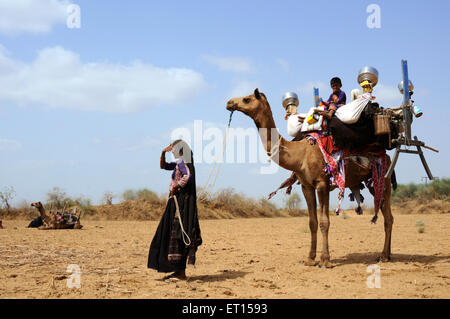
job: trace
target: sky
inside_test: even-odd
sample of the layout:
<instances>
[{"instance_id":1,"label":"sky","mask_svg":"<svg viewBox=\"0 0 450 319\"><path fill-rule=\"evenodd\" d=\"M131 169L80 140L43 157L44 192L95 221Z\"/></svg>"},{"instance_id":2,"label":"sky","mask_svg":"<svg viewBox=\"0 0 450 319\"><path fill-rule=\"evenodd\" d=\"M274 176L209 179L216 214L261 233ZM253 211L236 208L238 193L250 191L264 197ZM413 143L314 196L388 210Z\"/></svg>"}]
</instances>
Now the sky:
<instances>
[{"instance_id":1,"label":"sky","mask_svg":"<svg viewBox=\"0 0 450 319\"><path fill-rule=\"evenodd\" d=\"M415 86L414 99L425 115L413 121L413 134L441 152L424 151L433 176L442 178L450 176L446 159L450 156L448 147L449 127L448 83L450 42L449 1L444 1L235 1L193 1L19 0L0 0L0 190L12 186L16 193L15 202L45 200L47 192L57 185L72 197L83 196L98 204L106 190L119 195L126 189L147 188L159 193L168 192L170 174L158 168L161 150L171 142L171 134L177 127L193 131L194 121L202 121L203 128L216 127L224 131L230 113L224 108L231 97L250 95L256 87L265 93L271 105L275 121L281 134L288 138L281 99L284 92L293 91L299 95L300 111L305 111L313 105L313 86L319 87L321 96L326 98L331 92L328 81L335 76L341 77L347 97L357 87L357 73L366 64L379 70L379 82L373 93L382 107L393 107L401 105L402 98L396 87L401 78L401 59L408 59L410 78ZM274 174L261 174L259 163L223 163L214 189L234 188L239 193L258 198L266 196L290 174L281 168ZM396 168L398 183L421 183L426 174L417 156L401 154ZM213 167L213 163L200 162L196 164L197 184L202 187ZM232 128L254 128L252 120L242 114L234 113ZM379 28L368 28L367 20L374 12L367 8L373 4L379 5ZM80 26L72 28L77 12L71 4L79 7ZM280 193L273 201L281 205L287 197ZM331 194L332 204L337 202L337 191ZM194 147L194 158L200 156ZM302 193L297 185L293 190Z\"/></svg>"}]
</instances>

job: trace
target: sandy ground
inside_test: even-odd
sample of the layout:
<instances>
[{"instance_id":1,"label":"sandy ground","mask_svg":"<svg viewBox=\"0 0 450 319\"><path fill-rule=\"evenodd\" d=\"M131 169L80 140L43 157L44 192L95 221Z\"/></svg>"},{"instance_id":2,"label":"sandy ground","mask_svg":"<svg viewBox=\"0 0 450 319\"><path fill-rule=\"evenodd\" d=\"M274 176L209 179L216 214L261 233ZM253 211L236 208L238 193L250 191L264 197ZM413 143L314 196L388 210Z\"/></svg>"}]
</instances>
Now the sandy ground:
<instances>
[{"instance_id":1,"label":"sandy ground","mask_svg":"<svg viewBox=\"0 0 450 319\"><path fill-rule=\"evenodd\" d=\"M347 218L331 216L330 251L335 268L327 269L305 266L301 263L309 251L310 236L307 217L216 220L200 220L205 244L199 248L196 267L187 269L189 278L188 282L168 283L161 281L162 274L146 268L148 249L158 222L117 222L85 221L84 230L66 230L44 231L25 228L29 221L4 221L5 230L0 230L0 297L5 298L450 298L450 214L428 215L396 215L392 242L393 260L388 263L379 263L381 288L368 288L367 279L371 274L367 272L367 267L374 263L383 246L384 232L382 216L376 225L370 225L370 215L357 216L349 213ZM66 271L69 264L78 264L81 270L81 288L67 288L68 275ZM425 232L419 234L417 221L425 223ZM318 252L320 257L321 237L319 233Z\"/></svg>"}]
</instances>

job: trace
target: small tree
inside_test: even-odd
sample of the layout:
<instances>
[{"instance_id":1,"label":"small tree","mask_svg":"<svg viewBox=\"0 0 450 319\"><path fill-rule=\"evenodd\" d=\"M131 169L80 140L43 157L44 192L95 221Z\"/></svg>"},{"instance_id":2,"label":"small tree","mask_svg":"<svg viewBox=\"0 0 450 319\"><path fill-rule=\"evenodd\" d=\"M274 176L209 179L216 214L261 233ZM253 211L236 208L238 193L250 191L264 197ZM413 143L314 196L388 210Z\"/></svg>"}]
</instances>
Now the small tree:
<instances>
[{"instance_id":1,"label":"small tree","mask_svg":"<svg viewBox=\"0 0 450 319\"><path fill-rule=\"evenodd\" d=\"M64 203L66 199L66 194L63 190L58 187L54 187L51 191L47 193L47 203L52 206L56 208L63 208Z\"/></svg>"},{"instance_id":2,"label":"small tree","mask_svg":"<svg viewBox=\"0 0 450 319\"><path fill-rule=\"evenodd\" d=\"M136 192L136 198L139 200L155 201L159 201L158 195L154 192L147 189L141 189Z\"/></svg>"},{"instance_id":3,"label":"small tree","mask_svg":"<svg viewBox=\"0 0 450 319\"><path fill-rule=\"evenodd\" d=\"M102 203L106 205L112 205L112 201L115 196L113 193L108 191L109 192L105 192L102 199Z\"/></svg>"},{"instance_id":4,"label":"small tree","mask_svg":"<svg viewBox=\"0 0 450 319\"><path fill-rule=\"evenodd\" d=\"M13 188L14 187L5 187L5 190L2 192L0 192L0 201L4 209L5 207L8 212L10 209L10 202L15 196L15 192Z\"/></svg>"},{"instance_id":5,"label":"small tree","mask_svg":"<svg viewBox=\"0 0 450 319\"><path fill-rule=\"evenodd\" d=\"M130 189L128 189L123 192L122 196L124 200L135 200L137 197L136 192L134 190Z\"/></svg>"},{"instance_id":6,"label":"small tree","mask_svg":"<svg viewBox=\"0 0 450 319\"><path fill-rule=\"evenodd\" d=\"M292 193L288 198L286 201L286 207L287 207L289 211L299 210L300 209L301 201L301 196L296 193Z\"/></svg>"}]
</instances>

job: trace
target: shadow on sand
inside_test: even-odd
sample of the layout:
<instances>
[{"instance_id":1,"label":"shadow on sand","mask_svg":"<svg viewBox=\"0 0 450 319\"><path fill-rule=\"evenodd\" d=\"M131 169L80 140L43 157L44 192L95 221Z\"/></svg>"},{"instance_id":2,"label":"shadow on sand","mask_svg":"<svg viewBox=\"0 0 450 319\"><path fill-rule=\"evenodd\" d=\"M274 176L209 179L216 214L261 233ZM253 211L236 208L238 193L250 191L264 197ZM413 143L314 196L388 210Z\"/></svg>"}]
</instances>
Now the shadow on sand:
<instances>
[{"instance_id":1,"label":"shadow on sand","mask_svg":"<svg viewBox=\"0 0 450 319\"><path fill-rule=\"evenodd\" d=\"M224 281L228 279L234 279L243 277L250 272L238 271L222 271L221 273L217 274L209 275L193 276L189 276L188 278L188 282L193 282L197 281L204 282L217 282Z\"/></svg>"},{"instance_id":2,"label":"shadow on sand","mask_svg":"<svg viewBox=\"0 0 450 319\"><path fill-rule=\"evenodd\" d=\"M407 254L392 254L390 262L394 263L397 262L409 262L426 264L433 263L441 261L450 261L450 256L440 255L429 255ZM369 265L378 262L380 254L378 253L351 253L342 258L335 259L331 261L337 266L352 264L364 264Z\"/></svg>"}]
</instances>

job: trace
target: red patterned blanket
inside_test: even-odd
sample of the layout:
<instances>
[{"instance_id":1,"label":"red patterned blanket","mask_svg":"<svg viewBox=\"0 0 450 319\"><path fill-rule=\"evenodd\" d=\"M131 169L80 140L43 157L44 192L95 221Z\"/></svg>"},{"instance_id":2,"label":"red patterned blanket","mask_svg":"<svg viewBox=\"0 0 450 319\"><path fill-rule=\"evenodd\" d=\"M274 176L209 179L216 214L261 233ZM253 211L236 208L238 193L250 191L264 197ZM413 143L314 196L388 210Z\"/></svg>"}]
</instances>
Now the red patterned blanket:
<instances>
[{"instance_id":1,"label":"red patterned blanket","mask_svg":"<svg viewBox=\"0 0 450 319\"><path fill-rule=\"evenodd\" d=\"M385 182L384 176L387 170L386 159L386 150L374 150L369 148L363 151L357 152L353 152L349 150L341 150L334 145L332 135L326 136L319 132L312 132L308 134L307 140L311 143L317 143L323 155L326 164L324 168L325 172L330 175L330 184L335 185L339 188L340 191L338 197L339 201L336 211L337 216L341 211L341 205L344 197L345 187L346 166L345 159L351 156L365 156L369 158L371 163L372 177L364 181L367 187L373 187L375 191L374 206L374 211L375 215L372 220L373 224L376 222L378 212L382 205L383 194L384 190Z\"/></svg>"}]
</instances>

